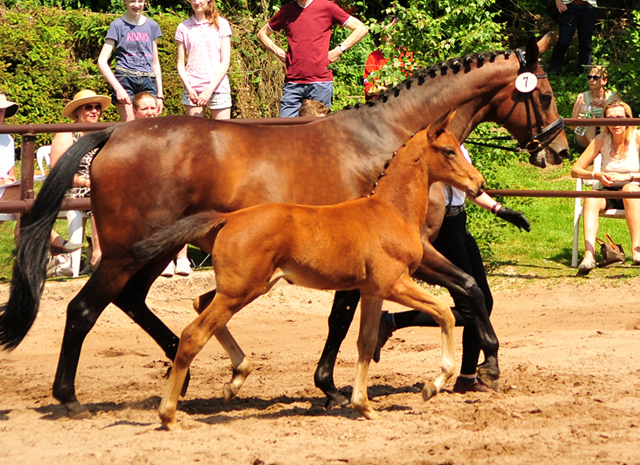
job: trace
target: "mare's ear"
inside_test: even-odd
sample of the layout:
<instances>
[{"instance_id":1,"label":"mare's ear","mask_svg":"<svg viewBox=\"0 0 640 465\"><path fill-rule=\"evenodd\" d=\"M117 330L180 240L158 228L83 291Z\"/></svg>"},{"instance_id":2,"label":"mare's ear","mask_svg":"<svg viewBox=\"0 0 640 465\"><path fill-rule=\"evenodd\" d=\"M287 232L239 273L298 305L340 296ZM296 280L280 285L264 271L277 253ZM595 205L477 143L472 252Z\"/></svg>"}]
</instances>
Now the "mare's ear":
<instances>
[{"instance_id":1,"label":"mare's ear","mask_svg":"<svg viewBox=\"0 0 640 465\"><path fill-rule=\"evenodd\" d=\"M430 124L427 134L430 141L435 140L449 125L453 120L457 111L455 110L450 110L444 115L439 118L434 122Z\"/></svg>"},{"instance_id":2,"label":"mare's ear","mask_svg":"<svg viewBox=\"0 0 640 465\"><path fill-rule=\"evenodd\" d=\"M538 51L539 55L540 55L545 52L549 44L552 35L551 31L546 34L537 42Z\"/></svg>"},{"instance_id":3,"label":"mare's ear","mask_svg":"<svg viewBox=\"0 0 640 465\"><path fill-rule=\"evenodd\" d=\"M533 36L527 41L526 50L526 66L527 70L532 72L536 70L538 66L539 50L538 45Z\"/></svg>"}]
</instances>

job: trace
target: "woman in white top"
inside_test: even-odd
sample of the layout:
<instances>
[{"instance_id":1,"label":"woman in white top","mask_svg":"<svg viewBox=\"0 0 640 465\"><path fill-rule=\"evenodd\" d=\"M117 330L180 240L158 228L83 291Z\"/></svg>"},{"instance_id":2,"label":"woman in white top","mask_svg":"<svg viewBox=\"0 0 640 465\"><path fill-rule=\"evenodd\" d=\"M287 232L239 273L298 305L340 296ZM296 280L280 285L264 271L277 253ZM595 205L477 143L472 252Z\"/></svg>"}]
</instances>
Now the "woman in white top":
<instances>
[{"instance_id":1,"label":"woman in white top","mask_svg":"<svg viewBox=\"0 0 640 465\"><path fill-rule=\"evenodd\" d=\"M640 141L640 134L636 128L631 126L607 126L589 145L572 168L572 178L597 179L603 186L602 190L632 192L640 192L640 157L639 153ZM587 273L595 267L595 241L599 224L599 214L606 209L615 208L619 209L624 208L626 219L631 234L633 265L640 265L640 199L619 199L585 198L584 207L584 219L585 255L579 267L580 272ZM629 106L621 101L611 101L604 109L604 118L632 118L632 112ZM598 155L602 155L602 171L595 172L586 169Z\"/></svg>"}]
</instances>

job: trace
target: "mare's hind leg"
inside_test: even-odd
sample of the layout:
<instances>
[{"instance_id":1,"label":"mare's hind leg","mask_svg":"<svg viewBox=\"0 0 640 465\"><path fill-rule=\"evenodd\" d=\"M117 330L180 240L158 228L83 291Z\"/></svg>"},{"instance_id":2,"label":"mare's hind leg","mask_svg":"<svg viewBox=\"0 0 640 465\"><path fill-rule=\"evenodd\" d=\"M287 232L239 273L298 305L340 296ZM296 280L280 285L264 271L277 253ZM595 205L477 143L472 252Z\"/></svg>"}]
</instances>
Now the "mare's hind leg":
<instances>
[{"instance_id":1,"label":"mare's hind leg","mask_svg":"<svg viewBox=\"0 0 640 465\"><path fill-rule=\"evenodd\" d=\"M90 416L88 409L79 402L75 394L75 380L81 349L86 336L92 328L104 309L121 291L129 277L121 263L115 263L105 260L72 301L68 304L66 322L60 355L53 388L53 396L64 405L70 417L75 418L86 418Z\"/></svg>"},{"instance_id":2,"label":"mare's hind leg","mask_svg":"<svg viewBox=\"0 0 640 465\"><path fill-rule=\"evenodd\" d=\"M340 291L336 292L330 316L328 320L329 330L328 336L314 376L315 386L322 390L327 397L325 408L329 409L337 405L345 404L349 400L335 387L333 376L333 372L340 346L346 335L353 319L360 296L360 290L353 290L349 291Z\"/></svg>"},{"instance_id":3,"label":"mare's hind leg","mask_svg":"<svg viewBox=\"0 0 640 465\"><path fill-rule=\"evenodd\" d=\"M174 429L178 427L175 417L180 390L184 381L190 365L195 357L202 349L208 340L225 326L235 312L239 310L245 304L245 300L234 299L218 293L212 303L190 324L183 330L174 364L169 379L168 385L159 408L159 416L164 426L168 429Z\"/></svg>"},{"instance_id":4,"label":"mare's hind leg","mask_svg":"<svg viewBox=\"0 0 640 465\"><path fill-rule=\"evenodd\" d=\"M478 331L480 348L484 352L485 362L478 367L478 375L483 382L495 390L499 390L499 378L500 372L498 364L498 353L499 343L485 306L485 301L483 293L473 278L454 265L437 251L428 243L423 242L423 258L421 264L413 276L429 283L439 285L448 289L452 295L457 295L466 300L471 315L464 314L464 318L472 317Z\"/></svg>"},{"instance_id":5,"label":"mare's hind leg","mask_svg":"<svg viewBox=\"0 0 640 465\"><path fill-rule=\"evenodd\" d=\"M351 400L353 407L367 419L376 419L378 415L372 407L369 401L367 391L367 383L369 366L375 349L382 305L383 300L379 299L374 296L366 294L362 296L361 309L361 317L359 335L357 343L358 351L358 359L355 382Z\"/></svg>"},{"instance_id":6,"label":"mare's hind leg","mask_svg":"<svg viewBox=\"0 0 640 465\"><path fill-rule=\"evenodd\" d=\"M225 325L215 336L229 356L233 366L232 378L230 382L225 384L223 388L223 396L226 403L232 400L237 394L239 390L248 376L253 370L253 366L249 360L245 355ZM216 290L212 290L194 299L193 306L197 313L201 314L212 302L216 294Z\"/></svg>"},{"instance_id":7,"label":"mare's hind leg","mask_svg":"<svg viewBox=\"0 0 640 465\"><path fill-rule=\"evenodd\" d=\"M426 383L422 393L424 400L428 400L440 391L448 379L453 376L454 351L453 334L455 323L455 319L448 305L443 301L431 295L408 277L404 276L396 284L389 295L384 298L432 315L441 328L442 336L442 348L441 371L432 384Z\"/></svg>"}]
</instances>

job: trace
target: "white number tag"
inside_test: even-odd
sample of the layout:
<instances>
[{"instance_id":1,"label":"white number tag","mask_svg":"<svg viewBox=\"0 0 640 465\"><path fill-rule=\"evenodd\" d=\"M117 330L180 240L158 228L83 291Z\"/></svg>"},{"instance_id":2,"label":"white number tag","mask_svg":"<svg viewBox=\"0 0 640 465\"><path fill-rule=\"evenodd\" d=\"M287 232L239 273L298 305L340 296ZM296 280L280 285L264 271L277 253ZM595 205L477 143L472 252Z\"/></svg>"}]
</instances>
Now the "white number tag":
<instances>
[{"instance_id":1,"label":"white number tag","mask_svg":"<svg viewBox=\"0 0 640 465\"><path fill-rule=\"evenodd\" d=\"M515 85L517 90L522 93L530 93L536 88L537 84L537 76L530 72L526 72L521 74L517 77Z\"/></svg>"}]
</instances>

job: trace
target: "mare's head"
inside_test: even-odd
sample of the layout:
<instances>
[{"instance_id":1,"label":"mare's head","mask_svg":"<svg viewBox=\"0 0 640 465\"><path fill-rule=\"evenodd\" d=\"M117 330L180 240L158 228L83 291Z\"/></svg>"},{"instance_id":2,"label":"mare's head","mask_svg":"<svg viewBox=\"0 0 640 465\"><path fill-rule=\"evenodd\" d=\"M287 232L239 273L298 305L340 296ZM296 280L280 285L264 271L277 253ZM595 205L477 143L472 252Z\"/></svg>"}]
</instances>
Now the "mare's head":
<instances>
[{"instance_id":1,"label":"mare's head","mask_svg":"<svg viewBox=\"0 0 640 465\"><path fill-rule=\"evenodd\" d=\"M422 138L418 142L424 141L422 157L426 166L429 182L443 182L464 191L473 199L485 190L485 181L483 177L464 156L457 138L447 127L455 117L455 111L450 111L433 123L425 130L415 136Z\"/></svg>"},{"instance_id":2,"label":"mare's head","mask_svg":"<svg viewBox=\"0 0 640 465\"><path fill-rule=\"evenodd\" d=\"M568 142L564 132L564 123L558 113L554 95L546 73L539 64L539 55L545 51L549 43L550 34L546 34L537 44L534 38L529 39L525 51L520 50L516 52L520 65L517 78L497 95L504 97L495 99L499 104L494 108L496 120L507 129L530 154L530 163L543 168L550 164L561 164L563 160L569 156Z\"/></svg>"}]
</instances>

